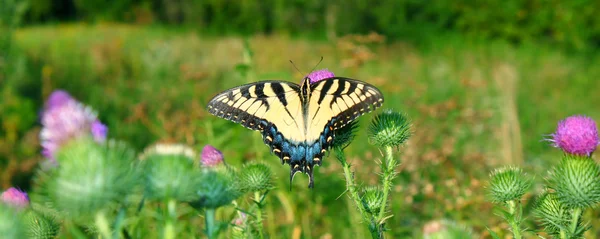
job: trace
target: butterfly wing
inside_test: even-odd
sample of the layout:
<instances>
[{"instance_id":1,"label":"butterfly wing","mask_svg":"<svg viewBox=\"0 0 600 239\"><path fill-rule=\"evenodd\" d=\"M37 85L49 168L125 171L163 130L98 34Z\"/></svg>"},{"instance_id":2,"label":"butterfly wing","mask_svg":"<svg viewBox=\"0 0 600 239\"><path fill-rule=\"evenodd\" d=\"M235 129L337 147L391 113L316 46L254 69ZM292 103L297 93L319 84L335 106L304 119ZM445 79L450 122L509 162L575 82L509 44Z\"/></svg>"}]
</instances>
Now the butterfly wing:
<instances>
[{"instance_id":1,"label":"butterfly wing","mask_svg":"<svg viewBox=\"0 0 600 239\"><path fill-rule=\"evenodd\" d=\"M292 83L277 81L262 81L233 88L218 94L210 101L207 107L209 112L214 115L240 124L250 129L261 131L263 140L282 161L289 163L289 142L304 142L304 118L302 115L302 105L299 94L299 86Z\"/></svg>"},{"instance_id":2,"label":"butterfly wing","mask_svg":"<svg viewBox=\"0 0 600 239\"><path fill-rule=\"evenodd\" d=\"M340 77L334 77L311 84L312 93L308 106L308 114L307 141L319 140L323 142L325 149L329 147L334 131L343 127L357 118L362 115L372 111L382 105L384 99L382 93L375 87L367 83L352 79Z\"/></svg>"}]
</instances>

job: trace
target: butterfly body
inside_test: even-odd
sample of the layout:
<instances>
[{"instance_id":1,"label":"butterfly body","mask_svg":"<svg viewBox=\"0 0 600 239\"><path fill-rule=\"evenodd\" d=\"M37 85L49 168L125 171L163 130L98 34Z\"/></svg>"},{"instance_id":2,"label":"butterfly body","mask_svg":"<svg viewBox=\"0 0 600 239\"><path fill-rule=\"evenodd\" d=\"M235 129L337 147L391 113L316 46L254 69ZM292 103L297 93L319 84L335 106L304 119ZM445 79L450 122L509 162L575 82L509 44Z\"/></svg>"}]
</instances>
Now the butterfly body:
<instances>
[{"instance_id":1,"label":"butterfly body","mask_svg":"<svg viewBox=\"0 0 600 239\"><path fill-rule=\"evenodd\" d=\"M334 77L310 84L310 78L305 78L302 85L280 81L263 81L240 86L224 91L213 98L208 105L208 111L217 116L238 123L250 129L261 131L264 143L270 147L272 153L281 159L282 164L290 164L290 181L297 172L302 172L309 175L309 187L313 186L313 171L315 165L321 165L324 154L330 148L335 136L334 132L363 114L371 111L383 104L383 97L380 91L376 88L363 82L347 78Z\"/></svg>"}]
</instances>

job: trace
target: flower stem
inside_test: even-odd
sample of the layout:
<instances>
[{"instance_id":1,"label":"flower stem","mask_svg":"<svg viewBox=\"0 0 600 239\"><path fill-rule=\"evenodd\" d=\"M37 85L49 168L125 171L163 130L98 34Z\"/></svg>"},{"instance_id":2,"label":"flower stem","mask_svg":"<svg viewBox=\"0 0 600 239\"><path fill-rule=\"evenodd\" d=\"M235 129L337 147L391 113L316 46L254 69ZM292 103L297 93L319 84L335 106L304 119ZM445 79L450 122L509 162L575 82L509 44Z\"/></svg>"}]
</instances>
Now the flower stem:
<instances>
[{"instance_id":1,"label":"flower stem","mask_svg":"<svg viewBox=\"0 0 600 239\"><path fill-rule=\"evenodd\" d=\"M377 219L380 220L384 219L388 196L390 189L391 191L392 181L395 176L395 174L393 171L396 164L395 160L393 156L393 150L391 146L387 146L385 149L385 160L382 164L383 174L382 178L383 190L383 196L382 198L384 201L380 210L379 215Z\"/></svg>"},{"instance_id":2,"label":"flower stem","mask_svg":"<svg viewBox=\"0 0 600 239\"><path fill-rule=\"evenodd\" d=\"M572 218L570 230L572 238L574 236L575 236L577 229L578 224L579 226L579 219L582 213L582 209L580 208L574 208L572 212Z\"/></svg>"},{"instance_id":3,"label":"flower stem","mask_svg":"<svg viewBox=\"0 0 600 239\"><path fill-rule=\"evenodd\" d=\"M256 211L256 218L257 222L256 224L257 228L256 228L259 234L259 238L263 239L264 238L263 231L263 225L262 206L262 197L260 192L259 191L255 191L257 192L254 192L254 199L256 203L257 206Z\"/></svg>"},{"instance_id":4,"label":"flower stem","mask_svg":"<svg viewBox=\"0 0 600 239\"><path fill-rule=\"evenodd\" d=\"M169 199L167 202L167 215L164 229L163 234L163 238L168 239L174 239L175 237L175 226L174 224L176 220L176 201L173 199Z\"/></svg>"},{"instance_id":5,"label":"flower stem","mask_svg":"<svg viewBox=\"0 0 600 239\"><path fill-rule=\"evenodd\" d=\"M509 213L512 215L509 221L509 223L512 229L514 239L520 239L522 238L520 230L520 212L517 212L517 206L518 202L515 201L517 200L511 200L513 201L508 201L508 205Z\"/></svg>"},{"instance_id":6,"label":"flower stem","mask_svg":"<svg viewBox=\"0 0 600 239\"><path fill-rule=\"evenodd\" d=\"M95 219L95 223L99 233L101 237L107 239L111 238L111 232L110 228L109 223L104 212L101 210L96 213Z\"/></svg>"},{"instance_id":7,"label":"flower stem","mask_svg":"<svg viewBox=\"0 0 600 239\"><path fill-rule=\"evenodd\" d=\"M396 173L394 170L398 163L396 159L393 156L393 148L390 146L386 146L384 153L384 159L381 163L382 173L382 191L383 195L382 200L383 200L381 208L377 216L376 221L378 224L377 229L380 235L380 238L383 238L383 234L384 226L385 215L389 192L390 192L393 184L392 182L396 175Z\"/></svg>"},{"instance_id":8,"label":"flower stem","mask_svg":"<svg viewBox=\"0 0 600 239\"><path fill-rule=\"evenodd\" d=\"M213 208L209 208L205 210L205 227L206 233L208 238L211 239L217 238L217 234L215 216L215 210L217 210Z\"/></svg>"},{"instance_id":9,"label":"flower stem","mask_svg":"<svg viewBox=\"0 0 600 239\"><path fill-rule=\"evenodd\" d=\"M353 200L359 210L364 222L369 223L369 229L373 238L376 239L382 238L380 233L378 229L380 227L375 220L373 220L371 216L369 216L366 210L363 205L360 197L357 190L356 184L354 181L354 176L351 170L351 165L347 162L342 148L336 148L336 156L338 160L342 165L343 170L346 181L347 190L351 199Z\"/></svg>"}]
</instances>

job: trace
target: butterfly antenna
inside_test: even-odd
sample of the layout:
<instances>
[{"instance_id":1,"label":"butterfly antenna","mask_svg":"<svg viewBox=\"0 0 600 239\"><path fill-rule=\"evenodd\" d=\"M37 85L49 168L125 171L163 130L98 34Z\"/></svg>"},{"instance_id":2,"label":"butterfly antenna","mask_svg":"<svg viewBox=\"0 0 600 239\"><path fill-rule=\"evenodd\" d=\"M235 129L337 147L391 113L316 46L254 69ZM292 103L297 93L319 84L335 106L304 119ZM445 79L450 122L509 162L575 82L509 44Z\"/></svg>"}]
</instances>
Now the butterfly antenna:
<instances>
[{"instance_id":1,"label":"butterfly antenna","mask_svg":"<svg viewBox=\"0 0 600 239\"><path fill-rule=\"evenodd\" d=\"M302 73L295 64L292 60L289 60L289 61L297 71L301 74L306 75Z\"/></svg>"},{"instance_id":2,"label":"butterfly antenna","mask_svg":"<svg viewBox=\"0 0 600 239\"><path fill-rule=\"evenodd\" d=\"M324 57L322 55L319 61L313 68L311 71L312 72L317 68L319 64L323 61Z\"/></svg>"}]
</instances>

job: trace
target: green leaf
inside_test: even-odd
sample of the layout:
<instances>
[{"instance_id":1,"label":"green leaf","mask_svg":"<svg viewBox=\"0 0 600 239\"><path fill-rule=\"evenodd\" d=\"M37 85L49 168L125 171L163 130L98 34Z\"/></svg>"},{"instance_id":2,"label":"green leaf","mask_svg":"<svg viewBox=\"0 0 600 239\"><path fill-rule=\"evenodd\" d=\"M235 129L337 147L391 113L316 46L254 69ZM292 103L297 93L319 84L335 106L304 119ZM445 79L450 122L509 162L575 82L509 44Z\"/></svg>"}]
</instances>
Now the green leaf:
<instances>
[{"instance_id":1,"label":"green leaf","mask_svg":"<svg viewBox=\"0 0 600 239\"><path fill-rule=\"evenodd\" d=\"M487 230L490 234L493 239L501 239L499 235L495 232L490 229L491 228L486 227Z\"/></svg>"}]
</instances>

